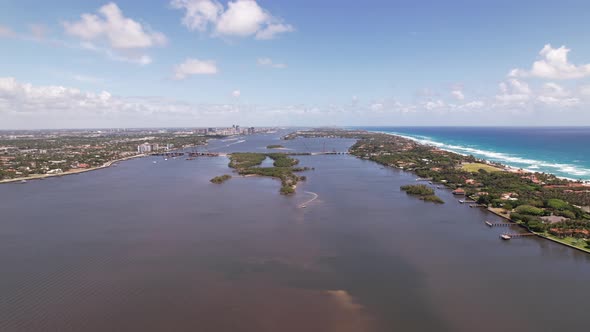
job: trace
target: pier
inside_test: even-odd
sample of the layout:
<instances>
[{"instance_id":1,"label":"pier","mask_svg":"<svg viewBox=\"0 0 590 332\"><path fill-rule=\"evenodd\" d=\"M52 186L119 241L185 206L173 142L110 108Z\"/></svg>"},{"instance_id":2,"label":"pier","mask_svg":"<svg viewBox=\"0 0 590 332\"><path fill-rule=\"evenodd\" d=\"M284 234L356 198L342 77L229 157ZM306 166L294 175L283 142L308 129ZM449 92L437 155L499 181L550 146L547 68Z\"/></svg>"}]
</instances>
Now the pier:
<instances>
[{"instance_id":1,"label":"pier","mask_svg":"<svg viewBox=\"0 0 590 332\"><path fill-rule=\"evenodd\" d=\"M515 226L519 226L518 224L514 223L499 222L495 222L485 221L485 224L490 227L506 227Z\"/></svg>"},{"instance_id":2,"label":"pier","mask_svg":"<svg viewBox=\"0 0 590 332\"><path fill-rule=\"evenodd\" d=\"M536 236L536 234L532 233L517 233L513 234L505 233L500 235L500 238L504 240L509 240L513 238L517 238L531 236Z\"/></svg>"},{"instance_id":3,"label":"pier","mask_svg":"<svg viewBox=\"0 0 590 332\"><path fill-rule=\"evenodd\" d=\"M486 207L486 205L482 204L470 204L469 206L470 208L479 207Z\"/></svg>"}]
</instances>

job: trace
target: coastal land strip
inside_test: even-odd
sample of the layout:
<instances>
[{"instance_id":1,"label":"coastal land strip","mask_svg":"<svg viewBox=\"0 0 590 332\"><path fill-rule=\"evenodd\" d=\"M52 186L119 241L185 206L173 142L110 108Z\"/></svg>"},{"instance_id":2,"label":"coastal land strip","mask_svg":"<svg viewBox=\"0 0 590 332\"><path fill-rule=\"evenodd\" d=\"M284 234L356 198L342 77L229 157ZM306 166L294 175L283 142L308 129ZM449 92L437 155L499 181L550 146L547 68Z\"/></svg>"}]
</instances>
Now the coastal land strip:
<instances>
[{"instance_id":1,"label":"coastal land strip","mask_svg":"<svg viewBox=\"0 0 590 332\"><path fill-rule=\"evenodd\" d=\"M349 149L349 153L357 157L419 175L417 181L429 184L419 186L413 185L403 186L401 189L424 200L442 203L427 187L448 188L462 203L466 203L471 207L482 207L507 220L516 223L535 235L585 252L590 253L590 187L587 183L560 178L552 174L532 172L477 158L471 155L463 155L441 149L435 146L426 145L407 138L396 135L358 130L349 130L328 128L297 131L284 136L284 141L300 138L338 138L357 139L356 143Z\"/></svg>"}]
</instances>

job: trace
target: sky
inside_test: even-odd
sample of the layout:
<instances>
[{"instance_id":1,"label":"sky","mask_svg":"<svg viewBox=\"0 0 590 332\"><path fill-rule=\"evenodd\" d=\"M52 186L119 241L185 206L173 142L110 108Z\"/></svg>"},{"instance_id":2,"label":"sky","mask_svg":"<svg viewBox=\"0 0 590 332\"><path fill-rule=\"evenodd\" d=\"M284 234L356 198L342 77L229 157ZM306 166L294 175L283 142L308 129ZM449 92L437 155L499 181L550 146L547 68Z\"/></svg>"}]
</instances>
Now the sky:
<instances>
[{"instance_id":1,"label":"sky","mask_svg":"<svg viewBox=\"0 0 590 332\"><path fill-rule=\"evenodd\" d=\"M590 1L501 1L294 0L204 0L96 1L56 0L52 1L2 0L0 15L0 129L140 127L198 127L242 125L247 126L543 126L590 126Z\"/></svg>"}]
</instances>

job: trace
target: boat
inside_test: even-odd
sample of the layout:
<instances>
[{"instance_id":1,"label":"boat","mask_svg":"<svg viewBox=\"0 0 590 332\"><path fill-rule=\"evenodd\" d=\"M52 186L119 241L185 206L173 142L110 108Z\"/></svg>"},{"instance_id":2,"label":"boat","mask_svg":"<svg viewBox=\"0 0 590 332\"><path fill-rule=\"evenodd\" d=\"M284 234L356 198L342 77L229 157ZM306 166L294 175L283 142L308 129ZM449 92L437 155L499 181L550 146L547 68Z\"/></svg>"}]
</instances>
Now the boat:
<instances>
[{"instance_id":1,"label":"boat","mask_svg":"<svg viewBox=\"0 0 590 332\"><path fill-rule=\"evenodd\" d=\"M486 222L484 223L490 227L494 226L493 225L491 222L487 221L484 221Z\"/></svg>"},{"instance_id":2,"label":"boat","mask_svg":"<svg viewBox=\"0 0 590 332\"><path fill-rule=\"evenodd\" d=\"M154 164L158 163L156 162L158 161L153 161Z\"/></svg>"},{"instance_id":3,"label":"boat","mask_svg":"<svg viewBox=\"0 0 590 332\"><path fill-rule=\"evenodd\" d=\"M23 180L19 181L19 183L23 184L27 183L27 180Z\"/></svg>"},{"instance_id":4,"label":"boat","mask_svg":"<svg viewBox=\"0 0 590 332\"><path fill-rule=\"evenodd\" d=\"M511 236L507 234L504 234L500 235L500 238L503 240L510 240L511 238Z\"/></svg>"}]
</instances>

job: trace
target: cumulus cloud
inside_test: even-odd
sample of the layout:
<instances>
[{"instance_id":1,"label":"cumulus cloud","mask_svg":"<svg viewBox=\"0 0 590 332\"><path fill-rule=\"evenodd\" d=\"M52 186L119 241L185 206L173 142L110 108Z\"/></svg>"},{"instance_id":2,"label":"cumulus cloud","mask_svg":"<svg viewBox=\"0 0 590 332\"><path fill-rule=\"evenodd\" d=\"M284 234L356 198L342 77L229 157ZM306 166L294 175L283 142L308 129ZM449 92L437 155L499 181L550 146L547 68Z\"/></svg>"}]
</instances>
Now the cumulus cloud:
<instances>
[{"instance_id":1,"label":"cumulus cloud","mask_svg":"<svg viewBox=\"0 0 590 332\"><path fill-rule=\"evenodd\" d=\"M173 8L184 10L184 16L181 23L191 30L197 30L203 32L211 30L213 35L246 37L253 36L257 39L272 39L279 34L295 31L291 25L284 23L281 19L274 16L262 7L254 0L238 0L229 2L225 8L219 1L213 0L172 0L170 4Z\"/></svg>"},{"instance_id":2,"label":"cumulus cloud","mask_svg":"<svg viewBox=\"0 0 590 332\"><path fill-rule=\"evenodd\" d=\"M451 91L451 95L457 100L464 100L465 98L464 94L463 94L462 90L458 89L456 89Z\"/></svg>"},{"instance_id":3,"label":"cumulus cloud","mask_svg":"<svg viewBox=\"0 0 590 332\"><path fill-rule=\"evenodd\" d=\"M257 60L257 64L260 66L269 67L279 69L283 69L287 67L287 65L283 63L275 63L272 59L265 57L261 58L258 58Z\"/></svg>"},{"instance_id":4,"label":"cumulus cloud","mask_svg":"<svg viewBox=\"0 0 590 332\"><path fill-rule=\"evenodd\" d=\"M202 60L189 58L179 65L175 66L174 71L174 78L177 80L181 80L186 78L192 75L209 75L216 74L218 71L215 61L209 60Z\"/></svg>"},{"instance_id":5,"label":"cumulus cloud","mask_svg":"<svg viewBox=\"0 0 590 332\"><path fill-rule=\"evenodd\" d=\"M556 106L569 107L577 105L580 101L580 99L572 96L572 93L561 86L553 82L549 82L544 84L541 89L539 96L537 98L538 101L544 104Z\"/></svg>"},{"instance_id":6,"label":"cumulus cloud","mask_svg":"<svg viewBox=\"0 0 590 332\"><path fill-rule=\"evenodd\" d=\"M223 12L224 8L219 2L211 0L171 0L171 6L176 9L185 9L185 14L182 20L182 24L186 26L190 30L206 31L209 24L214 24L218 20L221 13Z\"/></svg>"},{"instance_id":7,"label":"cumulus cloud","mask_svg":"<svg viewBox=\"0 0 590 332\"><path fill-rule=\"evenodd\" d=\"M119 49L124 49L145 48L164 45L166 41L165 35L159 32L152 31L146 26L130 18L125 17L119 7L114 3L110 3L101 7L98 11L99 15L86 13L81 15L81 20L72 22L64 21L62 24L67 34L89 41L100 39L106 39L112 48Z\"/></svg>"},{"instance_id":8,"label":"cumulus cloud","mask_svg":"<svg viewBox=\"0 0 590 332\"><path fill-rule=\"evenodd\" d=\"M511 78L504 82L500 82L499 87L500 93L496 95L496 100L505 103L522 103L528 101L531 97L531 90L528 84L513 78Z\"/></svg>"},{"instance_id":9,"label":"cumulus cloud","mask_svg":"<svg viewBox=\"0 0 590 332\"><path fill-rule=\"evenodd\" d=\"M554 49L550 44L546 44L540 52L541 59L534 62L530 70L517 69L513 69L509 74L510 77L535 77L549 79L575 79L590 76L590 64L576 65L573 64L568 61L568 54L571 50L563 46Z\"/></svg>"},{"instance_id":10,"label":"cumulus cloud","mask_svg":"<svg viewBox=\"0 0 590 332\"><path fill-rule=\"evenodd\" d=\"M184 125L188 122L214 124L222 125L231 122L232 116L240 112L238 106L225 104L194 104L157 97L126 97L116 96L107 91L93 92L88 92L75 88L57 85L41 86L21 82L11 77L0 77L0 117L2 121L0 127L7 128L45 128L84 127L143 126Z\"/></svg>"}]
</instances>

